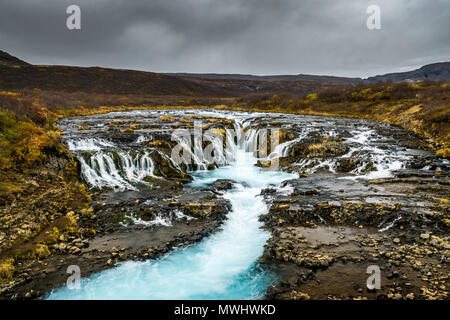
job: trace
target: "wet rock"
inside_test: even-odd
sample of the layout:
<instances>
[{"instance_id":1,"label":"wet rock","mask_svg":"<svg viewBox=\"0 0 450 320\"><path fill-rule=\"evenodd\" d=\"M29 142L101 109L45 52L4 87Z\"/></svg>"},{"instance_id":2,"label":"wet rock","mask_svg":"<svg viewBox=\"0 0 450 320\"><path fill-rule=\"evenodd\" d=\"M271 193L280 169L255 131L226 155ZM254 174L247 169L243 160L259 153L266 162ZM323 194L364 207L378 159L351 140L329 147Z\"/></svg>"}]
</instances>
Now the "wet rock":
<instances>
[{"instance_id":1,"label":"wet rock","mask_svg":"<svg viewBox=\"0 0 450 320\"><path fill-rule=\"evenodd\" d=\"M144 208L144 210L143 214L146 219L150 219L153 216L150 208Z\"/></svg>"},{"instance_id":2,"label":"wet rock","mask_svg":"<svg viewBox=\"0 0 450 320\"><path fill-rule=\"evenodd\" d=\"M271 167L272 163L272 161L270 160L258 160L256 164L256 166L263 168L267 168Z\"/></svg>"},{"instance_id":3,"label":"wet rock","mask_svg":"<svg viewBox=\"0 0 450 320\"><path fill-rule=\"evenodd\" d=\"M226 179L217 179L211 186L212 190L223 191L231 190L236 182L232 180Z\"/></svg>"},{"instance_id":4,"label":"wet rock","mask_svg":"<svg viewBox=\"0 0 450 320\"><path fill-rule=\"evenodd\" d=\"M339 158L337 164L337 170L340 172L349 172L355 170L361 164L361 160L358 158Z\"/></svg>"}]
</instances>

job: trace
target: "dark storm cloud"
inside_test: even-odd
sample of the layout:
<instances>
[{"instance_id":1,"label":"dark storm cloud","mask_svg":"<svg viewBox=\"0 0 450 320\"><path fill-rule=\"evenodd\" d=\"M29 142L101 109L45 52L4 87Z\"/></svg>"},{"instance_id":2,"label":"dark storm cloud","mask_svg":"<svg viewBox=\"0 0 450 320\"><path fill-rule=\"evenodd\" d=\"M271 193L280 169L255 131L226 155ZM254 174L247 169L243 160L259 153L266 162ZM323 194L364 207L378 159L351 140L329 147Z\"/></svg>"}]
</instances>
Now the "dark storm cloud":
<instances>
[{"instance_id":1,"label":"dark storm cloud","mask_svg":"<svg viewBox=\"0 0 450 320\"><path fill-rule=\"evenodd\" d=\"M96 65L166 72L206 72L272 74L291 74L304 73L364 76L412 68L432 62L450 60L450 17L448 0L331 0L137 0L33 0L0 0L0 48L33 63L44 64ZM66 9L69 4L78 4L82 11L82 31L70 31L65 27ZM381 6L382 30L369 31L366 27L366 9L371 3Z\"/></svg>"}]
</instances>

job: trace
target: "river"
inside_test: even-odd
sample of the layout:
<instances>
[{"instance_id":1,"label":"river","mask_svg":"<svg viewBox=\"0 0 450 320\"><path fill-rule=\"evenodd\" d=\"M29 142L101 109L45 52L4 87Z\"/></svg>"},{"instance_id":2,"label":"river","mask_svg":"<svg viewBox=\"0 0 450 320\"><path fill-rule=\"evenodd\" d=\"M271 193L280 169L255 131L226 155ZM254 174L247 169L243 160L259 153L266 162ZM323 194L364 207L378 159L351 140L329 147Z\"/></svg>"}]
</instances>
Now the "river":
<instances>
[{"instance_id":1,"label":"river","mask_svg":"<svg viewBox=\"0 0 450 320\"><path fill-rule=\"evenodd\" d=\"M213 123L222 118L233 120L234 129L246 133L242 143L236 142L232 152L232 162L222 158L219 168L207 171L204 159L196 158L195 168L189 167L187 171L194 179L184 186L185 190L201 190L220 178L234 180L234 188L223 193L222 197L231 202L232 208L220 230L192 245L179 247L158 259L120 262L114 267L81 279L80 288L75 290L65 286L54 289L44 299L259 299L264 298L267 288L277 281L277 274L268 268L262 268L258 262L264 251L264 247L271 234L261 228L262 224L257 218L268 212L268 205L261 195L261 191L269 187L279 189L283 181L299 178L298 171L305 175L327 171L336 185L342 183L335 179L346 179L342 184L350 185L354 179L374 179L392 177L396 171L406 170L411 162L428 156L425 152L392 143L390 135L380 135L380 131L398 130L385 124L379 124L376 131L374 122L364 120L242 113L237 112L185 111L143 111L119 112L103 115L63 119L62 123L64 139L81 164L81 174L88 185L99 189L109 188L118 193L129 191L138 192L148 184L146 178L163 179L155 174L155 153L160 154L173 169L180 168L163 153L155 148L142 147L149 141L155 141L161 132L166 132L163 141L174 128L160 119L184 116L201 116ZM301 147L303 139L324 139L322 144L311 144L309 151L336 145L338 149L325 150L326 157L305 157L291 164L292 172L263 170L255 165L258 160L253 152L249 152L249 145L254 144L259 128L268 125L279 126L295 133L292 138L273 149L268 159L287 156L291 146ZM120 124L120 130L132 123L144 129L134 131L129 135L124 135L114 125ZM83 125L89 126L88 130L77 129L81 121L86 121ZM440 170L428 164L421 171ZM344 171L344 164L350 163ZM159 124L153 127L155 120Z\"/></svg>"}]
</instances>

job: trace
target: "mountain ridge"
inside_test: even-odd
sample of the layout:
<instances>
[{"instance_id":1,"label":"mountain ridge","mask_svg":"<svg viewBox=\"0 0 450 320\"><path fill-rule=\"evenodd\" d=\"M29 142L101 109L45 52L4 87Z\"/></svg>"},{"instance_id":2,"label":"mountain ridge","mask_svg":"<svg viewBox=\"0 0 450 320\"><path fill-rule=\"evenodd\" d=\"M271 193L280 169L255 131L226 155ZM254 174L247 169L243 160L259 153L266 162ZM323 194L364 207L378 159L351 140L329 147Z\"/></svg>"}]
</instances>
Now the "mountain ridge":
<instances>
[{"instance_id":1,"label":"mountain ridge","mask_svg":"<svg viewBox=\"0 0 450 320\"><path fill-rule=\"evenodd\" d=\"M230 74L208 73L163 73L171 76L205 79L237 80L268 81L321 81L332 82L353 83L357 83L363 80L362 78L352 77L346 77L314 75L305 74L291 75L264 75L240 74Z\"/></svg>"},{"instance_id":2,"label":"mountain ridge","mask_svg":"<svg viewBox=\"0 0 450 320\"><path fill-rule=\"evenodd\" d=\"M202 97L228 97L259 93L273 94L277 93L306 94L325 88L346 85L366 84L381 81L388 81L397 82L406 81L415 82L425 80L437 80L450 81L450 62L435 63L407 72L393 73L371 77L367 79L330 76L301 74L295 75L273 75L261 76L245 74L185 73L157 73L146 71L92 67L61 66L43 65L33 65L0 50L0 89L6 90L37 89L58 91L100 93L165 95Z\"/></svg>"},{"instance_id":3,"label":"mountain ridge","mask_svg":"<svg viewBox=\"0 0 450 320\"><path fill-rule=\"evenodd\" d=\"M414 70L403 72L396 72L373 76L368 78L352 77L343 77L328 75L296 74L290 75L264 75L240 74L201 73L165 73L163 74L186 78L208 79L235 80L275 81L318 81L335 82L345 84L353 84L361 82L391 81L396 82L406 81L441 80L445 81L450 80L450 62L438 62L436 63L428 64Z\"/></svg>"},{"instance_id":4,"label":"mountain ridge","mask_svg":"<svg viewBox=\"0 0 450 320\"><path fill-rule=\"evenodd\" d=\"M368 78L367 81L373 82L374 81L390 81L394 82L407 81L411 81L413 82L427 80L450 80L450 62L439 62L425 65L420 68L411 71L403 72L389 73Z\"/></svg>"}]
</instances>

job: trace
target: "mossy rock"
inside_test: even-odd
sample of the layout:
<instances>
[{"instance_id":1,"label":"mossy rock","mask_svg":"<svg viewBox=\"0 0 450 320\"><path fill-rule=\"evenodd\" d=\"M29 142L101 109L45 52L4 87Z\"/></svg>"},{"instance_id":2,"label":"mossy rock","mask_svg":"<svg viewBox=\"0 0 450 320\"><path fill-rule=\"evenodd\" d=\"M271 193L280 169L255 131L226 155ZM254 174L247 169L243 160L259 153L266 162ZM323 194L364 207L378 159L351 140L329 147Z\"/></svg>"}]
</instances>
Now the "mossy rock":
<instances>
[{"instance_id":1,"label":"mossy rock","mask_svg":"<svg viewBox=\"0 0 450 320\"><path fill-rule=\"evenodd\" d=\"M444 149L440 149L436 151L436 156L438 157L447 158L445 159L450 158L450 148L442 148Z\"/></svg>"}]
</instances>

